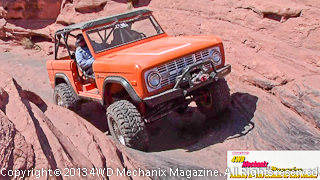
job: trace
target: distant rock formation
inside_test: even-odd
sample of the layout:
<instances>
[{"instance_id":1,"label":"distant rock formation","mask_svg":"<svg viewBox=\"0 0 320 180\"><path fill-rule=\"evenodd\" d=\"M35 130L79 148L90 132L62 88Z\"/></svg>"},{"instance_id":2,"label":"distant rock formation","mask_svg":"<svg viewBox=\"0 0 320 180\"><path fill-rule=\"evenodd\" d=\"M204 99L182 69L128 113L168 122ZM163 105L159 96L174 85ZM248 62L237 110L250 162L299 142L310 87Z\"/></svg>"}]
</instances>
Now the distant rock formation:
<instances>
[{"instance_id":1,"label":"distant rock formation","mask_svg":"<svg viewBox=\"0 0 320 180\"><path fill-rule=\"evenodd\" d=\"M320 83L320 0L314 0L240 0L236 1L216 0L212 1L204 0L159 0L142 0L138 2L132 0L133 8L148 5L168 35L216 35L222 39L227 63L232 65L232 73L226 78L231 89L232 101L227 112L217 119L205 119L197 110L194 104L187 109L187 114L181 117L173 112L167 120L157 122L156 126L151 128L150 150L156 153L144 153L117 145L111 139L89 123L97 119L99 110L87 111L88 122L73 112L41 100L39 90L30 85L31 90L27 91L20 87L10 76L0 72L0 168L15 169L76 167L80 166L103 168L108 167L134 169L138 167L147 168L201 168L206 167L223 172L226 168L226 150L320 150ZM0 27L0 45L26 37L32 39L41 37L47 44L47 54L53 54L53 46L51 41L56 30L70 24L124 12L128 10L127 0L101 0L89 1L85 0L41 1L12 0L8 1L0 0ZM22 53L31 52L20 50L9 52L11 47L0 48L0 59L2 63L0 68L18 76L21 84L31 83L33 77L47 76L45 70L35 72L32 68L28 70L30 81L21 76L21 69L34 66L30 59L35 58ZM42 91L50 92L48 83L37 83L37 87L43 86ZM14 55L26 62L22 66L20 61L10 60Z\"/></svg>"},{"instance_id":2,"label":"distant rock formation","mask_svg":"<svg viewBox=\"0 0 320 180\"><path fill-rule=\"evenodd\" d=\"M8 19L40 19L45 20L52 19L56 19L60 12L62 1L63 0L35 0L31 1L25 0L0 0L0 4L6 12L5 18Z\"/></svg>"}]
</instances>

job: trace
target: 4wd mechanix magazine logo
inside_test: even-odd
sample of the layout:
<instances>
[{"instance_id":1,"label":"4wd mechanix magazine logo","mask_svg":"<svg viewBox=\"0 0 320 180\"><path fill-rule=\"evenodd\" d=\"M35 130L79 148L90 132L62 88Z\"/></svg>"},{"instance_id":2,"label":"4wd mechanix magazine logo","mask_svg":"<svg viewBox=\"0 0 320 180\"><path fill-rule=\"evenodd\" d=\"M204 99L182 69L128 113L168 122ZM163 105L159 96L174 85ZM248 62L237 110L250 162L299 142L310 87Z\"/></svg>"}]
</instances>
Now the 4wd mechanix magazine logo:
<instances>
[{"instance_id":1,"label":"4wd mechanix magazine logo","mask_svg":"<svg viewBox=\"0 0 320 180\"><path fill-rule=\"evenodd\" d=\"M231 162L236 163L242 163L242 166L243 168L248 167L258 167L256 168L263 167L267 167L267 166L269 163L265 161L261 162L254 161L254 162L245 161L246 157L244 156L233 156L232 160L231 161ZM248 153L249 155L249 152Z\"/></svg>"},{"instance_id":2,"label":"4wd mechanix magazine logo","mask_svg":"<svg viewBox=\"0 0 320 180\"><path fill-rule=\"evenodd\" d=\"M315 157L320 157L320 151L228 151L228 168L229 174L228 179L241 178L271 178L276 179L281 178L313 178L320 179L319 174L318 167L319 163L315 159ZM302 157L300 158L292 158L294 157Z\"/></svg>"}]
</instances>

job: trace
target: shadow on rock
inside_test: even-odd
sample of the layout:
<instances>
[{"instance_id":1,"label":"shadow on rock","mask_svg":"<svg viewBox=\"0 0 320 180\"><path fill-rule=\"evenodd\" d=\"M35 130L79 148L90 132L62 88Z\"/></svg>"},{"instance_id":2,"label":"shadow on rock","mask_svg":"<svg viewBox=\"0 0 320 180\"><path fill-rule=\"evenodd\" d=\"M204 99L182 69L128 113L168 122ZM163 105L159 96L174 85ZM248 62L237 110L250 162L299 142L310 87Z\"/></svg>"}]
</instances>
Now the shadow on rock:
<instances>
[{"instance_id":1,"label":"shadow on rock","mask_svg":"<svg viewBox=\"0 0 320 180\"><path fill-rule=\"evenodd\" d=\"M118 3L132 3L133 7L136 8L140 7L147 6L150 4L151 0L112 0Z\"/></svg>"},{"instance_id":2,"label":"shadow on rock","mask_svg":"<svg viewBox=\"0 0 320 180\"><path fill-rule=\"evenodd\" d=\"M177 113L173 113L168 116L166 120L161 120L149 126L150 138L150 145L149 150L155 152L176 149L185 149L189 152L196 151L218 143L220 143L233 138L237 138L245 135L254 128L254 123L251 121L254 115L256 109L257 97L246 93L234 93L231 97L232 101L225 113L214 119L208 119L198 111L196 107L189 107L185 114L179 116Z\"/></svg>"},{"instance_id":3,"label":"shadow on rock","mask_svg":"<svg viewBox=\"0 0 320 180\"><path fill-rule=\"evenodd\" d=\"M33 107L37 107L44 113L47 109L47 105L42 99L42 98L33 92L28 90L23 90L21 86L13 79L13 82L18 91L19 94L22 102L25 106L34 124L35 132L36 130L37 139L39 140L41 148L44 154L52 169L57 169L57 163L55 159L54 160L54 155L47 136L40 124L39 120L40 120L38 116L37 115L37 110ZM60 175L55 178L57 179L62 179L62 175L61 177ZM34 104L35 106L32 105Z\"/></svg>"},{"instance_id":4,"label":"shadow on rock","mask_svg":"<svg viewBox=\"0 0 320 180\"><path fill-rule=\"evenodd\" d=\"M6 115L6 105L8 104L9 100L9 96L7 92L2 88L0 88L0 110L2 110Z\"/></svg>"},{"instance_id":5,"label":"shadow on rock","mask_svg":"<svg viewBox=\"0 0 320 180\"><path fill-rule=\"evenodd\" d=\"M154 152L177 149L185 149L189 152L196 151L227 140L244 136L254 128L254 123L251 121L254 115L256 109L257 97L246 93L234 93L231 97L231 103L223 114L214 119L207 119L204 115L200 113L196 107L189 106L186 112L182 115L173 112L163 119L147 125L150 140L149 151ZM106 111L100 103L96 102L89 102L81 104L81 111L75 112L89 122L102 132L107 132L108 130Z\"/></svg>"},{"instance_id":6,"label":"shadow on rock","mask_svg":"<svg viewBox=\"0 0 320 180\"><path fill-rule=\"evenodd\" d=\"M100 103L92 101L93 102L87 102L82 104L81 106L81 110L76 112L79 115L83 118L85 119L93 125L98 129L103 132L107 132L108 130L107 120L106 111L105 109Z\"/></svg>"},{"instance_id":7,"label":"shadow on rock","mask_svg":"<svg viewBox=\"0 0 320 180\"><path fill-rule=\"evenodd\" d=\"M16 25L14 26L25 28L25 29L38 30L42 29L54 23L55 23L56 19L40 20L30 19L32 20L24 19L7 19L6 21L11 24Z\"/></svg>"},{"instance_id":8,"label":"shadow on rock","mask_svg":"<svg viewBox=\"0 0 320 180\"><path fill-rule=\"evenodd\" d=\"M23 90L20 92L20 96L23 98L28 100L33 103L37 106L38 106L41 111L44 112L47 110L47 105L42 99L42 98L33 92L28 90Z\"/></svg>"}]
</instances>

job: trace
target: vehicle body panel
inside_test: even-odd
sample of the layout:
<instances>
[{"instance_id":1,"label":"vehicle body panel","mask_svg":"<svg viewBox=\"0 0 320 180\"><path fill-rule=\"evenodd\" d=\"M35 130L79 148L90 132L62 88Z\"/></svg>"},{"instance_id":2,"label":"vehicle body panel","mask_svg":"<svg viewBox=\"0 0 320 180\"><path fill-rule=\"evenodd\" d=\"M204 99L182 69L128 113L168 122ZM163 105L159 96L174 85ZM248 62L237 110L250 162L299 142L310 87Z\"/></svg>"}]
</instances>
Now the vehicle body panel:
<instances>
[{"instance_id":1,"label":"vehicle body panel","mask_svg":"<svg viewBox=\"0 0 320 180\"><path fill-rule=\"evenodd\" d=\"M67 46L70 57L64 57L57 60L51 60L47 62L47 68L51 86L54 88L56 84L56 74L63 74L71 85L77 95L90 98L102 100L104 95L105 82L108 77L120 77L126 80L130 85L139 98L143 99L163 92L172 88L175 84L171 84L151 92L147 91L147 83L144 75L148 70L178 59L212 47L219 47L221 55L221 64L215 67L217 69L224 67L225 63L225 58L223 45L221 40L215 36L183 36L173 37L169 36L162 30L162 34L139 40L97 53L95 53L93 47L91 46L87 31L101 26L105 26L109 24L98 24L85 29L81 29L84 25L80 23L81 27L80 29L91 53L95 60L92 66L94 72L96 88L98 89L98 93L94 94L85 92L79 77L79 72L75 60L71 58L70 48ZM63 34L63 30L59 30L55 35L59 35ZM121 22L133 17L126 17L128 18L118 20ZM79 31L79 27L75 28L72 24L71 26ZM146 14L151 14L151 12L147 12ZM110 24L115 22L110 22ZM57 46L55 50L57 51Z\"/></svg>"},{"instance_id":2,"label":"vehicle body panel","mask_svg":"<svg viewBox=\"0 0 320 180\"><path fill-rule=\"evenodd\" d=\"M145 43L119 51L97 58L93 65L93 67L95 74L101 76L97 78L97 86L101 88L100 86L103 82L100 77L107 77L116 74L120 74L130 82L135 81L137 85L133 87L138 95L142 98L159 93L160 92L171 87L169 86L149 93L146 88L146 83L143 77L144 72L149 69L193 53L214 46L219 46L222 54L222 63L217 68L224 66L224 57L223 46L221 40L215 36L203 36L171 37L167 36L150 42Z\"/></svg>"}]
</instances>

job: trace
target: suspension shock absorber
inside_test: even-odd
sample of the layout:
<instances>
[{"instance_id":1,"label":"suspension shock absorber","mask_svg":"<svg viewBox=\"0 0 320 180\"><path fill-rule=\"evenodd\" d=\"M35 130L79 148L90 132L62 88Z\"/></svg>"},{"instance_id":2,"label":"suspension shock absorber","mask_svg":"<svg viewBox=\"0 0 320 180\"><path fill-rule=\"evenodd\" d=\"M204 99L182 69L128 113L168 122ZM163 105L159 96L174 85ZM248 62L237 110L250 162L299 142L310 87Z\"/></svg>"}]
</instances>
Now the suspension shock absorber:
<instances>
[{"instance_id":1,"label":"suspension shock absorber","mask_svg":"<svg viewBox=\"0 0 320 180\"><path fill-rule=\"evenodd\" d=\"M144 116L146 112L145 102L144 104L144 102L140 102L138 105L138 109L141 115Z\"/></svg>"}]
</instances>

